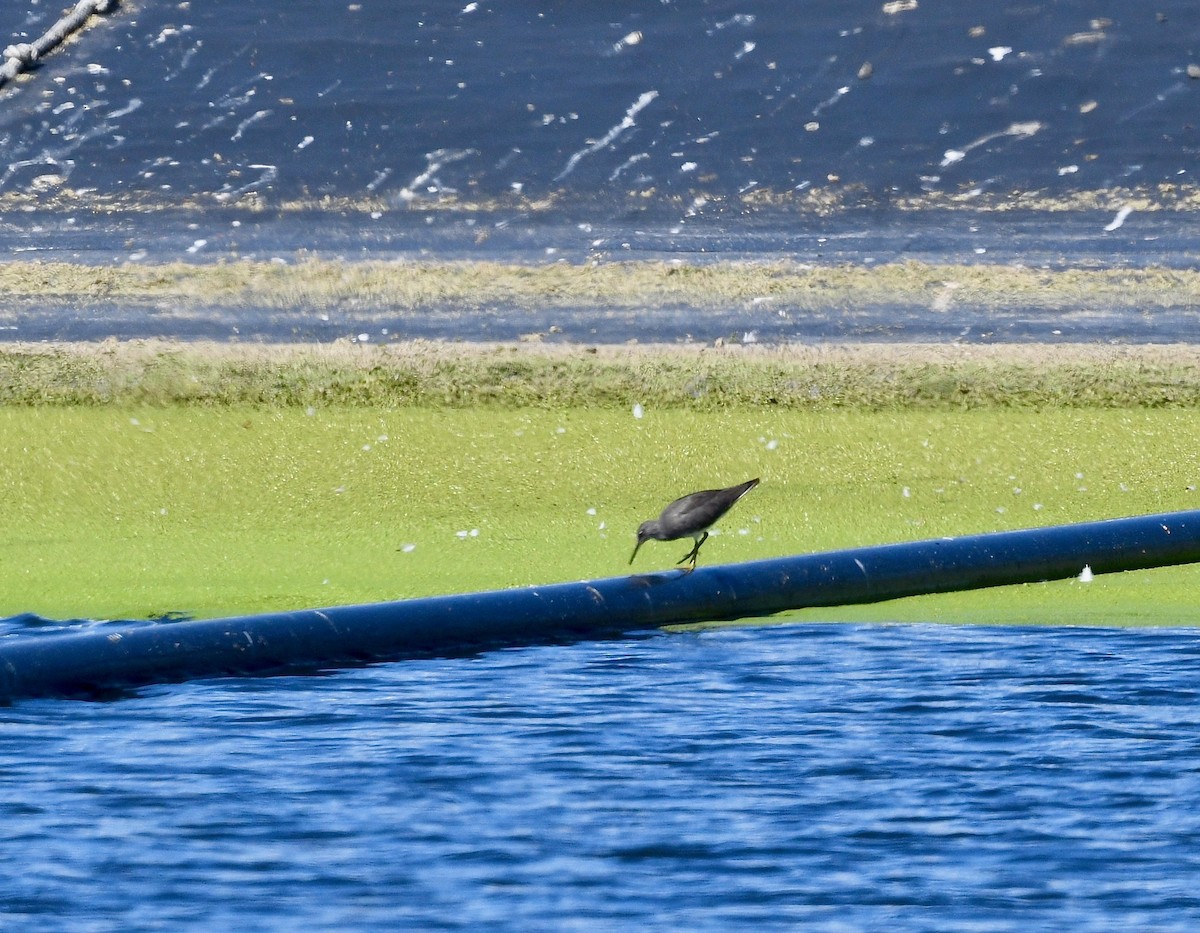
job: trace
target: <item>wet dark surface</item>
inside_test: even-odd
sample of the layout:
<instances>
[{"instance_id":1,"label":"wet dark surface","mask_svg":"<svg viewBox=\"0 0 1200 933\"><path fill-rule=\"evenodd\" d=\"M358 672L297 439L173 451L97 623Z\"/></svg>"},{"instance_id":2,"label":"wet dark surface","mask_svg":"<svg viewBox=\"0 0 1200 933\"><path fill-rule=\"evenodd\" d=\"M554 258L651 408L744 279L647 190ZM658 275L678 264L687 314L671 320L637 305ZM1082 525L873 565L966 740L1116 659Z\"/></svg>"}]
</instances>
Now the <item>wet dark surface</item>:
<instances>
[{"instance_id":1,"label":"wet dark surface","mask_svg":"<svg viewBox=\"0 0 1200 933\"><path fill-rule=\"evenodd\" d=\"M939 210L909 212L884 209L849 209L828 217L763 209L734 220L718 216L697 219L685 227L644 217L633 223L593 220L588 212L523 215L515 211L418 213L402 210L379 214L307 211L252 211L215 207L197 212L174 209L151 213L72 210L64 213L10 212L0 217L0 238L11 258L95 263L166 260L201 263L225 259L293 261L300 256L345 259L465 260L494 259L534 263L594 260L678 260L696 264L721 260L769 260L782 257L813 263L901 262L1019 264L1045 268L1194 267L1200 254L1200 213L1173 211L1133 212L1115 229L1109 230L1115 211L1014 211L974 213Z\"/></svg>"},{"instance_id":2,"label":"wet dark surface","mask_svg":"<svg viewBox=\"0 0 1200 933\"><path fill-rule=\"evenodd\" d=\"M640 309L562 308L547 310L495 307L468 310L370 311L355 309L264 311L210 307L183 314L157 306L125 302L117 306L96 307L53 304L0 314L0 340L84 341L160 336L191 340L290 342L323 342L347 338L370 344L412 339L465 339L508 342L535 336L543 342L608 343L614 338L652 342L726 341L752 343L875 342L1057 343L1064 342L1166 343L1193 342L1200 333L1200 309L1190 308L1132 312L1084 310L1060 313L1033 308L1010 310L957 308L952 313L892 304L839 311L704 311L689 307Z\"/></svg>"},{"instance_id":3,"label":"wet dark surface","mask_svg":"<svg viewBox=\"0 0 1200 933\"><path fill-rule=\"evenodd\" d=\"M552 226L577 217L619 228L604 238L618 241L647 223L679 225L677 249L701 253L705 236L736 250L741 229L756 243L794 249L784 219L758 224L762 207L739 197L759 189L779 198L825 188L841 203L889 204L926 195L998 196L1009 207L1020 194L1062 199L1081 192L1196 185L1198 83L1185 70L1200 53L1200 20L1189 0L1135 5L1097 0L929 6L888 14L877 0L814 0L791 4L723 0L592 6L481 3L436 7L411 2L154 4L132 0L43 64L30 79L0 90L0 193L73 191L120 198L126 207L195 204L197 219L212 208L252 193L267 208L330 197L322 209L336 216L339 199L376 203L384 211L469 203L530 205L505 216L511 225L546 216ZM43 29L58 7L21 0L0 26L29 36ZM355 223L359 240L372 241L369 213ZM295 218L319 243L333 234ZM895 218L891 240L906 240L902 218ZM558 197L561 207L536 207L546 197ZM44 238L70 234L54 223Z\"/></svg>"}]
</instances>

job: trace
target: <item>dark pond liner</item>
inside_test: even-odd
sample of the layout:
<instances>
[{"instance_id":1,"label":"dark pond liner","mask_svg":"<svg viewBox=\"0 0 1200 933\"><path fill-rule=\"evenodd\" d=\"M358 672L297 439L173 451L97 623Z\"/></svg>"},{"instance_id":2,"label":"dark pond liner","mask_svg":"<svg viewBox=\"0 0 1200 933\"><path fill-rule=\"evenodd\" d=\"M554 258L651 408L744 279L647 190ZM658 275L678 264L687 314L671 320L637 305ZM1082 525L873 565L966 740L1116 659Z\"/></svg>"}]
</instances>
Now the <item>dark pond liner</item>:
<instances>
[{"instance_id":1,"label":"dark pond liner","mask_svg":"<svg viewBox=\"0 0 1200 933\"><path fill-rule=\"evenodd\" d=\"M911 542L700 568L688 575L679 570L505 590L211 620L101 626L82 632L43 637L11 636L0 641L0 701L34 697L106 697L137 686L212 677L312 671L408 657L459 655L495 648L609 637L673 624L763 616L792 609L871 602L907 596L1067 578L1079 575L1086 564L1095 573L1142 569L1200 561L1200 511L1188 511L1024 530Z\"/></svg>"}]
</instances>

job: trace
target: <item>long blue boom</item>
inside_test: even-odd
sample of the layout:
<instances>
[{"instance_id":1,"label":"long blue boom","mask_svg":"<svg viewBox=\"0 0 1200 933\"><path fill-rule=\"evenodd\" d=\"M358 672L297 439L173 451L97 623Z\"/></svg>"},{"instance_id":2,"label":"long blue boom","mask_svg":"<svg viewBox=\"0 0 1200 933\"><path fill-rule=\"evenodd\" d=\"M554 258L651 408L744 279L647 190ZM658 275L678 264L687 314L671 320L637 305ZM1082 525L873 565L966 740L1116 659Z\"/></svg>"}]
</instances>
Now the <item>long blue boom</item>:
<instances>
[{"instance_id":1,"label":"long blue boom","mask_svg":"<svg viewBox=\"0 0 1200 933\"><path fill-rule=\"evenodd\" d=\"M1200 510L875 546L701 568L687 575L678 570L504 590L210 620L101 625L79 632L0 638L0 701L42 696L94 696L143 685L200 678L323 669L389 659L467 653L498 647L605 637L672 624L762 616L799 608L865 603L907 596L1074 577L1087 565L1095 574L1200 562Z\"/></svg>"}]
</instances>

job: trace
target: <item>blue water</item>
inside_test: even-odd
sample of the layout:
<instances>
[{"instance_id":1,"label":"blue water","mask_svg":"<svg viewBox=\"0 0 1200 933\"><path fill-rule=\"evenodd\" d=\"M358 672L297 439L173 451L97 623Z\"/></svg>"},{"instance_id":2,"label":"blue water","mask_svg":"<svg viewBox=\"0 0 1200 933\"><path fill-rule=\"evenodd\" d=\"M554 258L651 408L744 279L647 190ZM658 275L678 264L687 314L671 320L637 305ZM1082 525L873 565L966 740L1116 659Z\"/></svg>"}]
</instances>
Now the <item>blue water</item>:
<instances>
[{"instance_id":1,"label":"blue water","mask_svg":"<svg viewBox=\"0 0 1200 933\"><path fill-rule=\"evenodd\" d=\"M757 627L502 651L471 658L402 662L316 677L218 680L157 687L116 702L28 701L0 711L1 909L15 930L256 929L755 930L1193 930L1200 921L1200 631L829 625Z\"/></svg>"}]
</instances>

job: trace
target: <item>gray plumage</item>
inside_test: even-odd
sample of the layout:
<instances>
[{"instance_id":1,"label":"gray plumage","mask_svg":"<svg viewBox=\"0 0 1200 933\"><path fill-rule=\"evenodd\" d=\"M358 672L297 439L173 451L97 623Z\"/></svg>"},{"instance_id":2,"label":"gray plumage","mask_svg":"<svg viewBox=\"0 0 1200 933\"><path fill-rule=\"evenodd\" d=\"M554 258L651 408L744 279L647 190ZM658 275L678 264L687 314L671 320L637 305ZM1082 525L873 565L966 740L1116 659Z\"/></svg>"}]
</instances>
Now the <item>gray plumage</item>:
<instances>
[{"instance_id":1,"label":"gray plumage","mask_svg":"<svg viewBox=\"0 0 1200 933\"><path fill-rule=\"evenodd\" d=\"M684 572L691 572L695 567L699 549L708 536L708 529L715 523L744 495L758 484L760 480L756 478L728 488L699 491L677 499L665 507L658 518L643 522L637 531L637 542L629 563L632 564L641 545L648 539L667 541L690 537L695 541L691 551L676 563L682 564L690 559L691 565Z\"/></svg>"}]
</instances>

